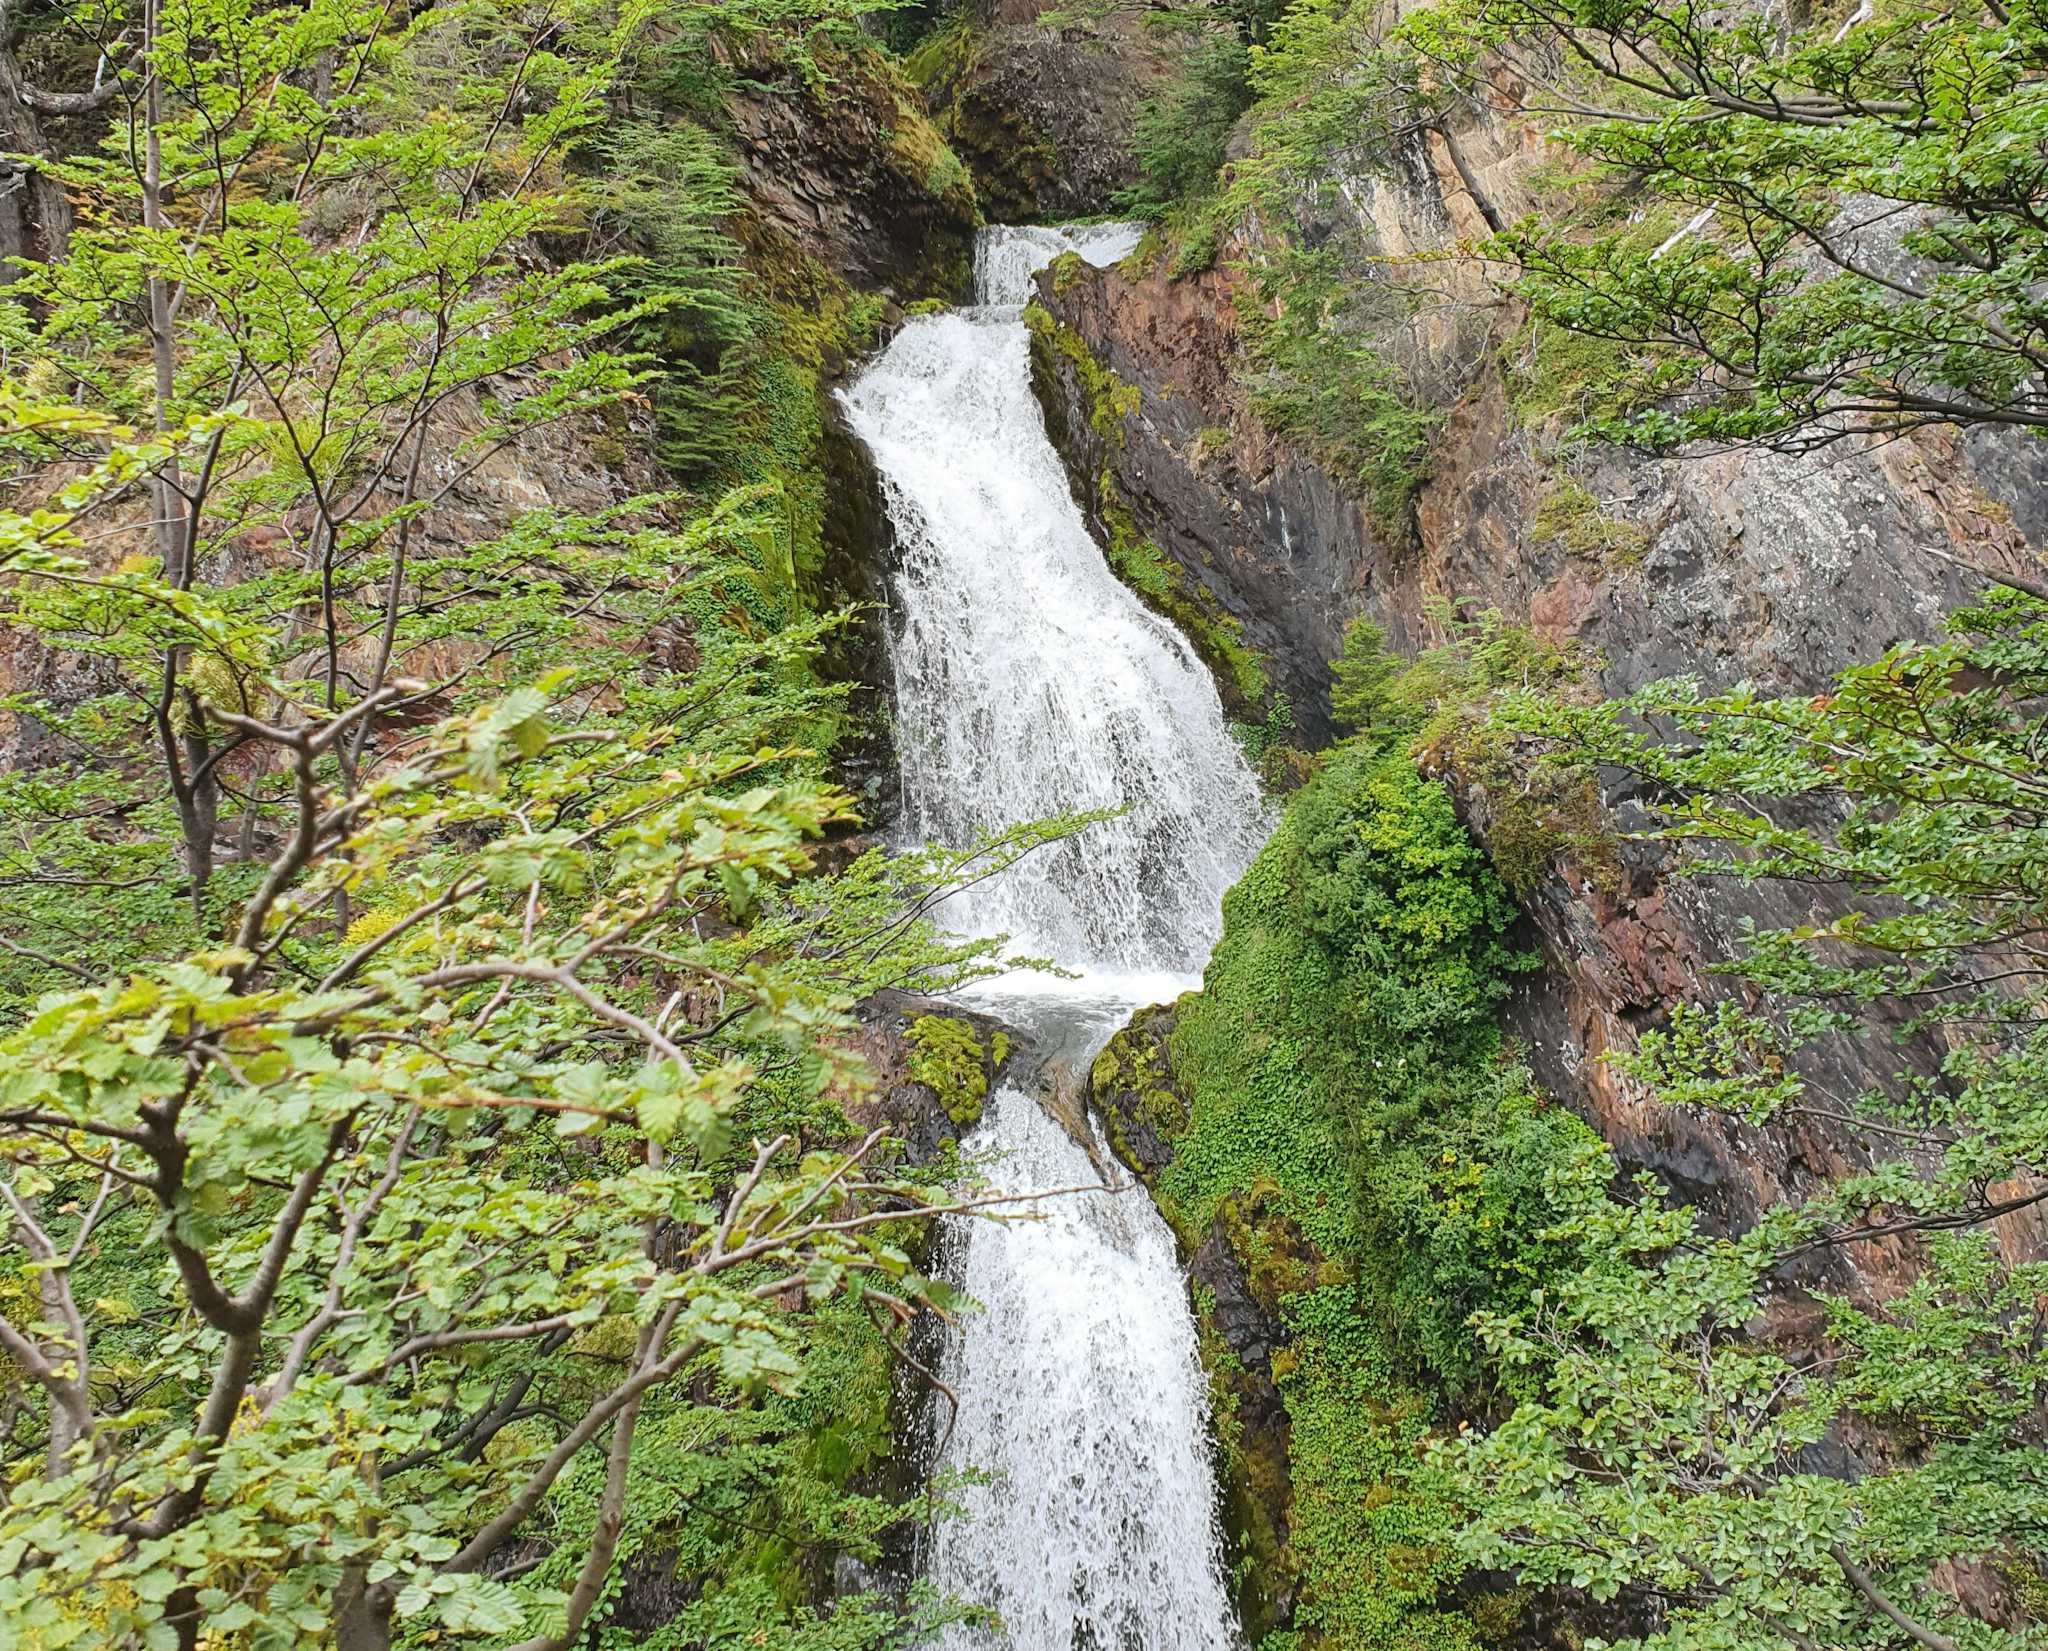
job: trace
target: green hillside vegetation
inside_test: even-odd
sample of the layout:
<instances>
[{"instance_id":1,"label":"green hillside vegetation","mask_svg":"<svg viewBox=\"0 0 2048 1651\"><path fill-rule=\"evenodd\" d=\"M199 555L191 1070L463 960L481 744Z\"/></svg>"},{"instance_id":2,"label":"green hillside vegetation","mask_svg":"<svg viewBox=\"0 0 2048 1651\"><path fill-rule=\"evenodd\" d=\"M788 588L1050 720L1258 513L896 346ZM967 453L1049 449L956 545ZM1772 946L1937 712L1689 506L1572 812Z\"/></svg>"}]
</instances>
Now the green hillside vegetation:
<instances>
[{"instance_id":1,"label":"green hillside vegetation","mask_svg":"<svg viewBox=\"0 0 2048 1651\"><path fill-rule=\"evenodd\" d=\"M955 1508L907 1447L924 1330L964 1309L932 1258L933 1214L983 1208L975 1183L863 1125L876 1102L858 1011L883 989L943 990L988 973L997 948L934 927L934 902L1090 822L1031 822L959 851L873 848L844 758L874 727L847 669L873 616L846 610L828 524L859 492L828 427L832 381L907 306L958 293L958 236L874 292L752 204L740 125L753 97L964 234L984 200L912 83L972 68L981 18L892 0L729 0L677 10L611 0L91 0L0 9L0 445L0 671L0 1640L28 1651L467 1647L547 1651L909 1651L989 1612L921 1585L868 1588ZM1203 989L1121 1033L1096 1064L1172 1148L1152 1190L1185 1251L1218 1242L1267 1321L1285 1446L1260 1456L1216 1302L1196 1290L1239 1590L1258 1650L2039 1651L2048 1644L2048 1268L2033 1237L2047 1188L2048 590L2026 573L1812 696L1677 681L1603 703L1594 661L1499 615L1430 606L1410 658L1359 619L1334 667L1338 743L1310 756L1240 627L1136 531L1105 480L1106 556L1214 669L1249 751L1300 784L1227 908ZM1329 203L1516 81L1556 100L1557 209L1472 244L1497 279L1483 354L1518 440L1808 448L1927 427L2043 427L2048 21L2037 4L1713 14L1661 1L1450 0L1401 15L1345 0L1230 0L1160 18L1178 65L1141 115L1129 209L1157 219L1154 269L1235 279L1245 405L1359 499L1391 568L1405 567L1444 409L1384 345L1417 296ZM1614 1077L1732 1129L1822 1118L1857 1150L1736 1233L1630 1166L1532 1077L1501 1016L1539 967L1517 903L1611 892L1633 847L1607 810L1619 775L1687 876L1829 891L1806 923L1742 933L1736 957L1614 1059ZM957 1135L980 1117L1008 1043L963 1019L917 1014L902 1063ZM1642 537L1560 466L1531 519L1541 543L1632 570ZM1813 1077L1830 1039L1936 1038L1943 1054L1865 1095ZM1078 374L1105 443L1142 402L1042 309L1038 353ZM1832 1260L1887 1255L1892 1294L1837 1290Z\"/></svg>"}]
</instances>

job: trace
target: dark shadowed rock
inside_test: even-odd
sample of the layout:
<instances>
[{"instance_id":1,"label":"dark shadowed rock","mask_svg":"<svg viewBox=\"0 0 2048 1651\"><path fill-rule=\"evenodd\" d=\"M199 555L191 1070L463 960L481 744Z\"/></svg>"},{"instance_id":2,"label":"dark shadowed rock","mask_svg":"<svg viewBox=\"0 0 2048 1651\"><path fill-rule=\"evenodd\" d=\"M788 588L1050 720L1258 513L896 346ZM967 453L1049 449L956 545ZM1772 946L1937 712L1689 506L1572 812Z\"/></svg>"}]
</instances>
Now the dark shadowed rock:
<instances>
[{"instance_id":1,"label":"dark shadowed rock","mask_svg":"<svg viewBox=\"0 0 2048 1651\"><path fill-rule=\"evenodd\" d=\"M985 214L992 222L1017 223L1096 215L1112 210L1118 193L1139 180L1132 142L1139 106L1171 67L1170 59L1144 30L1144 9L1133 6L1084 25L1052 29L1038 22L1042 0L983 0L971 17L922 47L910 60L910 72L922 85L936 123L974 174Z\"/></svg>"}]
</instances>

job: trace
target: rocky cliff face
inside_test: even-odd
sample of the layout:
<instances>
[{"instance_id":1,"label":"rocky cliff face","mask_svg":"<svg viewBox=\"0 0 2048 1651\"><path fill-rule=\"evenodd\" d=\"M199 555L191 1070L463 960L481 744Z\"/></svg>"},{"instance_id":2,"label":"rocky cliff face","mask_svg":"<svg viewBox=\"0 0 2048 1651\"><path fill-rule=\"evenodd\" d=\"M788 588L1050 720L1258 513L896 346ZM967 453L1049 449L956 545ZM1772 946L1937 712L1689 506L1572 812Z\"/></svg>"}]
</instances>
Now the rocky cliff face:
<instances>
[{"instance_id":1,"label":"rocky cliff face","mask_svg":"<svg viewBox=\"0 0 2048 1651\"><path fill-rule=\"evenodd\" d=\"M1667 459L1566 444L1541 380L1513 354L1545 351L1500 304L1396 307L1379 343L1443 412L1408 533L1388 534L1360 494L1272 433L1252 411L1240 371L1243 287L1227 252L1216 269L1176 279L1152 263L1042 277L1039 302L1121 390L1105 398L1073 370L1040 376L1048 417L1084 500L1113 485L1143 534L1241 623L1310 734L1327 731L1327 667L1348 618L1369 614L1404 654L1443 640L1436 600L1468 614L1490 608L1548 638L1596 650L1598 690L1613 696L1675 674L1781 692L1817 691L1842 667L1938 629L1942 615L1984 587L1941 555L2022 571L2048 537L2048 455L2015 440L1940 432L1798 456L1745 451ZM1585 866L1554 860L1523 900L1547 968L1518 995L1509 1019L1541 1081L1592 1120L1626 1161L1653 1169L1718 1222L1735 1226L1857 1161L1854 1147L1823 1126L1748 1127L1659 1107L1600 1061L1680 996L1722 990L1703 971L1730 956L1743 923L1796 924L1816 909L1804 892L1677 880L1657 852L1627 844L1598 878ZM1398 159L1340 194L1373 267L1460 286L1458 265L1405 265L1526 207L1535 140L1526 126L1502 120L1451 135L1424 133ZM1812 1077L1840 1093L1882 1084L1903 1064L1930 1071L1940 1047L1898 1048L1878 1029L1817 1052ZM1482 840L1497 822L1492 798L1468 782L1460 803ZM1640 820L1619 784L1606 797L1622 827ZM1900 1258L1870 1252L1858 1269L1881 1279Z\"/></svg>"},{"instance_id":2,"label":"rocky cliff face","mask_svg":"<svg viewBox=\"0 0 2048 1651\"><path fill-rule=\"evenodd\" d=\"M1112 209L1117 193L1138 179L1130 143L1141 103L1170 65L1166 53L1144 32L1142 11L1117 9L1093 21L1047 26L1039 17L1056 9L1044 0L978 0L955 25L922 46L909 62L940 129L974 172L990 221L1021 222L1095 215Z\"/></svg>"},{"instance_id":3,"label":"rocky cliff face","mask_svg":"<svg viewBox=\"0 0 2048 1651\"><path fill-rule=\"evenodd\" d=\"M919 96L879 56L853 55L833 62L830 83L817 83L783 63L739 63L746 87L728 106L733 143L756 237L797 249L854 289L900 300L964 297L971 272L974 232L979 221L973 181L928 117Z\"/></svg>"}]
</instances>

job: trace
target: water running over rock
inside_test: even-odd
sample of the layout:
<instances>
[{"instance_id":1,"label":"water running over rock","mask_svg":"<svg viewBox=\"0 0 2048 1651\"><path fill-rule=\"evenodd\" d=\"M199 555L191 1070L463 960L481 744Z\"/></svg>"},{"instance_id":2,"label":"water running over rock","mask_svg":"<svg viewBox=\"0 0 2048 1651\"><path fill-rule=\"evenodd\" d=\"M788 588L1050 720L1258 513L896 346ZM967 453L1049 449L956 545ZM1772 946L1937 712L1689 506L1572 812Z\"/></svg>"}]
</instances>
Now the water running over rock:
<instances>
[{"instance_id":1,"label":"water running over rock","mask_svg":"<svg viewBox=\"0 0 2048 1651\"><path fill-rule=\"evenodd\" d=\"M1029 387L1028 334L1018 315L1034 271L1066 249L1103 264L1131 250L1136 231L1114 226L984 231L977 266L977 308L913 320L846 395L850 421L877 458L902 552L892 629L906 837L964 845L979 831L1057 813L1110 807L1124 812L951 902L947 920L964 932L1010 935L1017 953L1052 957L1081 975L1004 1002L1064 1054L1069 1082L1132 1007L1191 985L1219 932L1221 896L1254 854L1266 823L1256 784L1227 728L1213 684L1185 641L1114 580L1075 503ZM945 1373L960 1402L946 1461L995 1476L965 1496L971 1518L941 1525L929 1565L939 1587L998 1608L1014 1651L1224 1651L1238 1641L1221 1574L1205 1428L1206 1392L1170 1234L1139 1188L1057 1199L1034 1221L968 1228L963 1283L983 1306L946 1350ZM1004 1152L997 1179L1017 1191L1095 1181L1091 1158L1029 1093L1002 1087L971 1144ZM963 1629L947 1641L962 1651L985 1638Z\"/></svg>"},{"instance_id":2,"label":"water running over rock","mask_svg":"<svg viewBox=\"0 0 2048 1651\"><path fill-rule=\"evenodd\" d=\"M1027 332L1017 316L1030 276L1061 244L1053 230L985 231L978 282L990 305L912 321L848 394L849 420L875 454L902 549L893 642L906 837L964 845L978 831L1057 813L1129 805L1127 813L975 890L949 920L974 932L1012 934L1023 952L1106 971L1198 970L1217 937L1221 896L1253 854L1264 828L1256 784L1226 727L1214 685L1187 642L1118 583L1089 534L1030 389ZM1081 232L1084 250L1114 254L1130 237L1103 225Z\"/></svg>"}]
</instances>

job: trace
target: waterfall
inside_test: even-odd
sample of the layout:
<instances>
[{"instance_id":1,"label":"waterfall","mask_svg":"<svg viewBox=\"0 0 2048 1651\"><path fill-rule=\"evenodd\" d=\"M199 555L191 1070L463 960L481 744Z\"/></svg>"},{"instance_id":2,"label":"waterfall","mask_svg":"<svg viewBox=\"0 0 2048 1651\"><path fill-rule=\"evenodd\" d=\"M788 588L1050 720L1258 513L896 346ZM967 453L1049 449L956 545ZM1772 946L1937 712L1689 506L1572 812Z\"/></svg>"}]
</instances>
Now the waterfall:
<instances>
[{"instance_id":1,"label":"waterfall","mask_svg":"<svg viewBox=\"0 0 2048 1651\"><path fill-rule=\"evenodd\" d=\"M977 308L914 319L844 395L850 423L874 454L901 549L891 637L906 838L964 845L978 832L1053 814L1110 808L1122 812L948 902L946 920L963 933L1009 936L1016 954L1054 958L1076 976L1004 1000L1076 1075L1131 1008L1190 986L1218 936L1222 895L1254 854L1267 824L1256 784L1226 725L1213 683L1185 640L1114 579L1072 495L1029 386L1028 333L1019 316L1034 273L1064 249L1104 264L1132 249L1135 229L1116 226L985 230L977 253ZM1127 1186L1051 1201L1035 1221L966 1224L963 1284L982 1305L945 1349L944 1375L958 1402L945 1462L991 1475L964 1493L968 1517L940 1525L929 1564L940 1588L999 1610L1013 1651L1228 1651L1238 1640L1222 1577L1206 1431L1206 1386L1170 1233L1142 1190ZM969 1145L1000 1152L999 1182L1018 1191L1095 1182L1094 1161L1030 1092L1002 1085ZM992 1643L976 1631L953 1630L947 1651Z\"/></svg>"}]
</instances>

